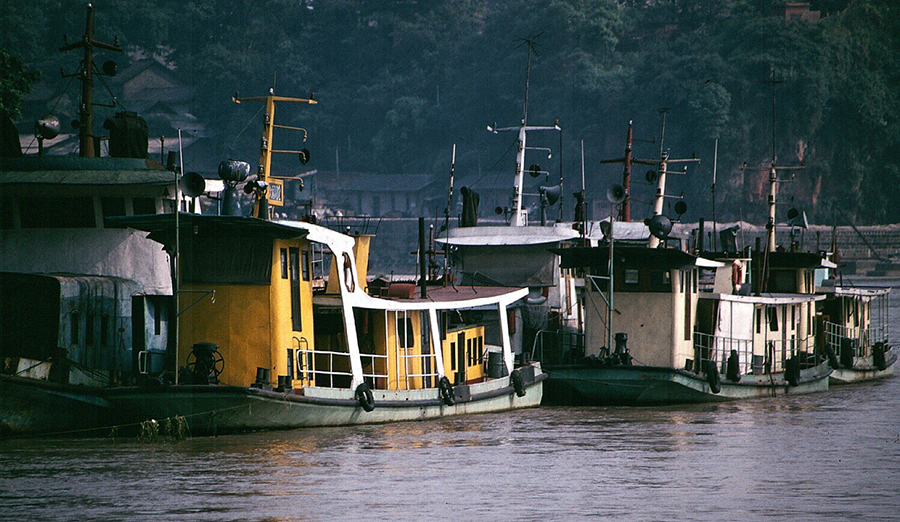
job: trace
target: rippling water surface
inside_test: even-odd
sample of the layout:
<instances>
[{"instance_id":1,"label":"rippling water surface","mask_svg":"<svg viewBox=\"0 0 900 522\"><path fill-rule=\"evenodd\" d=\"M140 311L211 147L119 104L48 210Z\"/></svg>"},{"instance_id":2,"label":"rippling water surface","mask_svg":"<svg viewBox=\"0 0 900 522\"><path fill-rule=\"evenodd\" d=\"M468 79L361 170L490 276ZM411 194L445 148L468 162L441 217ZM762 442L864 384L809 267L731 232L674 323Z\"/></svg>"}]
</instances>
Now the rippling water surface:
<instances>
[{"instance_id":1,"label":"rippling water surface","mask_svg":"<svg viewBox=\"0 0 900 522\"><path fill-rule=\"evenodd\" d=\"M269 520L347 518L538 519L598 516L635 519L735 519L779 517L802 520L827 518L896 519L900 516L900 411L900 376L873 383L840 387L815 395L745 401L714 405L655 408L547 408L410 423L224 436L154 444L118 439L0 441L0 517L39 519L150 519ZM893 345L900 344L900 282L894 281Z\"/></svg>"}]
</instances>

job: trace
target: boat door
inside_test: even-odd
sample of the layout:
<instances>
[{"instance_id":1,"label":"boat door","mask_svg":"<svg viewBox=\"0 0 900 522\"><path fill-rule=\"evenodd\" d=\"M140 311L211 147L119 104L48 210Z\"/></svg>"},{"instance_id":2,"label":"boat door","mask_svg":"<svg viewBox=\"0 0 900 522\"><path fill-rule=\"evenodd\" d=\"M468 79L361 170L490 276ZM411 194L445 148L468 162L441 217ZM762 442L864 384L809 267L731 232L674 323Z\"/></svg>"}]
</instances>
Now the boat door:
<instances>
[{"instance_id":1,"label":"boat door","mask_svg":"<svg viewBox=\"0 0 900 522\"><path fill-rule=\"evenodd\" d=\"M467 359L466 346L465 342L466 340L465 331L457 333L457 348L456 352L457 364L457 371L454 385L455 384L465 384L466 382Z\"/></svg>"}]
</instances>

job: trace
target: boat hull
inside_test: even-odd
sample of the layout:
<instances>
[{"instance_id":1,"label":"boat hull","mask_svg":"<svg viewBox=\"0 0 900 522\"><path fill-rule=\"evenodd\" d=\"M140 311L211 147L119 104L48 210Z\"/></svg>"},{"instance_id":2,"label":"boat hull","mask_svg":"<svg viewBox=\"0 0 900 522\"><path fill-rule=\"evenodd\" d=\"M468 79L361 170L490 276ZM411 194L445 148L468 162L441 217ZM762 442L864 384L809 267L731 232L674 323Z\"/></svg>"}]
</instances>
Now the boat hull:
<instances>
[{"instance_id":1,"label":"boat hull","mask_svg":"<svg viewBox=\"0 0 900 522\"><path fill-rule=\"evenodd\" d=\"M84 435L95 435L97 430L107 423L111 414L110 403L100 396L99 388L59 384L39 379L3 375L0 379L0 436L25 436L37 434Z\"/></svg>"},{"instance_id":2,"label":"boat hull","mask_svg":"<svg viewBox=\"0 0 900 522\"><path fill-rule=\"evenodd\" d=\"M621 366L605 368L591 367L587 365L571 365L546 368L549 376L545 385L545 404L568 405L621 405L634 406L722 402L732 400L812 393L827 390L830 368L824 364L802 371L797 387L788 385L781 374L764 375L744 375L739 383L722 379L720 393L713 393L708 382L704 377L679 369L643 366Z\"/></svg>"},{"instance_id":3,"label":"boat hull","mask_svg":"<svg viewBox=\"0 0 900 522\"><path fill-rule=\"evenodd\" d=\"M842 368L834 369L829 379L831 385L838 385L875 380L887 377L892 376L894 372L894 364L898 357L892 350L887 354L886 361L886 369L880 370L874 365L872 357L861 357L855 359L853 368Z\"/></svg>"},{"instance_id":4,"label":"boat hull","mask_svg":"<svg viewBox=\"0 0 900 522\"><path fill-rule=\"evenodd\" d=\"M446 405L438 398L436 389L407 392L375 392L375 409L369 413L363 410L348 390L329 390L301 389L303 394L230 386L174 386L156 389L128 388L108 390L107 397L120 416L119 421L124 424L134 425L151 419L159 421L183 416L193 434L202 434L368 424L430 419L454 415L493 412L538 406L542 399L543 382L547 374L538 374L532 382L526 385L526 395L519 397L505 379L468 386L468 398L451 406Z\"/></svg>"}]
</instances>

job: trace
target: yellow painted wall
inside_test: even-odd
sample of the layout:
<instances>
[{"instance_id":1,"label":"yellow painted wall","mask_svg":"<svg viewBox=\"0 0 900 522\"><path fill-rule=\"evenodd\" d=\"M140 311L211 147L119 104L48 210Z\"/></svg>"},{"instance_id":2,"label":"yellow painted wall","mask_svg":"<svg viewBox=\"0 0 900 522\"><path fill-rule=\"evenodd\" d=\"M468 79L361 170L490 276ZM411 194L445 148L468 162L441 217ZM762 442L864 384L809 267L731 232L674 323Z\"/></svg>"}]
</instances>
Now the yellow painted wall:
<instances>
[{"instance_id":1,"label":"yellow painted wall","mask_svg":"<svg viewBox=\"0 0 900 522\"><path fill-rule=\"evenodd\" d=\"M300 288L302 317L302 330L294 331L292 325L290 287L290 279L281 278L281 248L297 247L301 251L299 260L302 264L302 250L310 248L307 240L274 240L270 285L219 285L201 284L183 285L182 290L215 291L215 304L205 297L182 315L180 321L179 366L185 365L192 345L198 342L212 342L217 344L225 362L224 372L219 377L220 383L246 387L255 381L257 366L270 368L270 382L276 383L278 375L287 375L288 348L297 348L299 339L306 339L309 349L314 349L311 281L303 281L301 272ZM185 292L181 297L180 309L184 309L198 294ZM297 376L296 351L294 353L294 380ZM295 386L299 387L301 383L295 380Z\"/></svg>"},{"instance_id":2,"label":"yellow painted wall","mask_svg":"<svg viewBox=\"0 0 900 522\"><path fill-rule=\"evenodd\" d=\"M457 344L459 332L465 334L465 344L461 347L455 348L458 349L466 350L468 341L473 340L472 350L477 352L477 343L479 338L481 341L481 345L483 349L482 354L484 361L475 360L473 364L469 364L469 358L466 359L466 380L469 382L482 379L485 375L484 369L487 358L487 347L484 343L484 327L479 325L463 328L459 328L448 331L446 338L443 342L443 355L444 371L447 378L453 383L457 382L455 378L460 369L453 370L454 360L451 344Z\"/></svg>"},{"instance_id":3,"label":"yellow painted wall","mask_svg":"<svg viewBox=\"0 0 900 522\"><path fill-rule=\"evenodd\" d=\"M314 349L312 291L312 276L311 267L306 267L310 280L304 282L302 268L300 268L300 280L301 330L293 331L291 305L290 280L290 271L288 266L288 279L282 278L281 249L299 248L299 263L303 263L303 251L309 251L310 245L308 240L294 240L274 240L271 292L270 320L272 327L270 333L271 364L272 371L271 378L273 382L277 382L277 375L287 375L287 365L288 349L294 349L293 370L294 387L299 388L302 384L297 378L298 367L296 350L304 338L308 349Z\"/></svg>"},{"instance_id":4,"label":"yellow painted wall","mask_svg":"<svg viewBox=\"0 0 900 522\"><path fill-rule=\"evenodd\" d=\"M365 291L367 290L367 275L370 241L372 236L366 235L354 236L355 243L353 249L355 259L358 278L357 284ZM342 261L333 256L326 289L326 294L338 294L339 290L337 286L338 282L337 269L343 266Z\"/></svg>"},{"instance_id":5,"label":"yellow painted wall","mask_svg":"<svg viewBox=\"0 0 900 522\"><path fill-rule=\"evenodd\" d=\"M224 370L219 377L219 383L240 386L248 386L255 380L257 367L272 367L270 344L270 287L260 285L218 285L200 284L196 285L183 285L182 290L215 291L215 304L208 298L204 298L184 313L180 319L179 346L179 367L185 365L193 344L201 342L211 342L216 344L224 359ZM184 309L199 294L185 293L181 295L180 309Z\"/></svg>"}]
</instances>

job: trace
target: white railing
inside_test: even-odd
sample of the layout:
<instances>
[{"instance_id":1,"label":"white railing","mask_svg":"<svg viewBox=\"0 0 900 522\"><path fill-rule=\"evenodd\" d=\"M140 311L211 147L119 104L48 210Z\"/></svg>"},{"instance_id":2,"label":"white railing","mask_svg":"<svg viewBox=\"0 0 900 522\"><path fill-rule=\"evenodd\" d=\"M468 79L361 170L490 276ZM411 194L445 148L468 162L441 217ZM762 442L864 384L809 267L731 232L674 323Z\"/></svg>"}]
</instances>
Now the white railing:
<instances>
[{"instance_id":1,"label":"white railing","mask_svg":"<svg viewBox=\"0 0 900 522\"><path fill-rule=\"evenodd\" d=\"M352 373L348 371L341 371L335 370L335 357L347 359L346 367L350 367L349 353L320 350L309 350L301 349L296 351L299 373L303 382L311 382L313 376L327 376L330 384L332 377L337 376L352 377ZM374 373L376 359L382 359L387 363L387 356L374 354L359 354L363 363L369 359L370 373L363 372L363 377L374 380L373 390L377 385L377 379L387 379L387 374ZM327 356L327 369L317 368L316 356Z\"/></svg>"},{"instance_id":2,"label":"white railing","mask_svg":"<svg viewBox=\"0 0 900 522\"><path fill-rule=\"evenodd\" d=\"M870 344L870 330L858 327L849 327L826 321L824 324L824 333L825 345L830 348L836 355L840 356L842 344L845 340L855 341L850 345L853 346L854 357L863 357L867 355Z\"/></svg>"},{"instance_id":3,"label":"white railing","mask_svg":"<svg viewBox=\"0 0 900 522\"><path fill-rule=\"evenodd\" d=\"M777 373L783 371L787 360L795 356L801 356L800 368L814 367L817 363L817 356L815 352L815 335L810 335L804 338L774 339L766 340L764 353L755 353L752 340L739 339L696 332L694 336L695 357L696 362L692 365L694 373L703 373L709 360L715 361L719 372L723 374L727 372L727 361L734 349L738 355L740 375L752 374Z\"/></svg>"},{"instance_id":4,"label":"white railing","mask_svg":"<svg viewBox=\"0 0 900 522\"><path fill-rule=\"evenodd\" d=\"M409 380L416 378L422 378L422 387L424 388L436 386L438 380L437 365L437 358L435 353L425 354L400 354L400 350L406 351L409 349L397 349L398 359L402 362L405 372L404 371L405 390L413 389L413 386ZM423 373L411 373L410 368L410 361L419 359ZM430 366L433 371L426 373L426 369ZM430 365L425 363L430 361Z\"/></svg>"}]
</instances>

